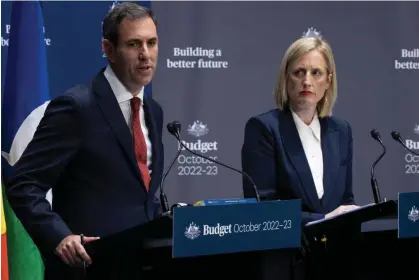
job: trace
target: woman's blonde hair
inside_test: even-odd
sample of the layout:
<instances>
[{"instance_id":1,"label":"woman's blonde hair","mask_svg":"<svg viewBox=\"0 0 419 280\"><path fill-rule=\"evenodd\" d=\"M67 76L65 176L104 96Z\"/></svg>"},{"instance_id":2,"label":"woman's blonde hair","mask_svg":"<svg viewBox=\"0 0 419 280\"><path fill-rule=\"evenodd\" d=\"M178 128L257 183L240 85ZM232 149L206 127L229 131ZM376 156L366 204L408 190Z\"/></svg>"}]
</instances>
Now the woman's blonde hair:
<instances>
[{"instance_id":1,"label":"woman's blonde hair","mask_svg":"<svg viewBox=\"0 0 419 280\"><path fill-rule=\"evenodd\" d=\"M274 94L277 107L281 110L286 109L289 105L289 101L287 93L288 83L291 69L291 65L304 55L312 50L316 50L323 54L326 63L327 71L327 75L332 74L331 84L324 94L324 96L317 105L317 110L320 117L330 116L337 97L337 87L336 68L334 58L331 47L326 41L319 37L304 37L299 39L289 46L281 62L279 75L277 81Z\"/></svg>"}]
</instances>

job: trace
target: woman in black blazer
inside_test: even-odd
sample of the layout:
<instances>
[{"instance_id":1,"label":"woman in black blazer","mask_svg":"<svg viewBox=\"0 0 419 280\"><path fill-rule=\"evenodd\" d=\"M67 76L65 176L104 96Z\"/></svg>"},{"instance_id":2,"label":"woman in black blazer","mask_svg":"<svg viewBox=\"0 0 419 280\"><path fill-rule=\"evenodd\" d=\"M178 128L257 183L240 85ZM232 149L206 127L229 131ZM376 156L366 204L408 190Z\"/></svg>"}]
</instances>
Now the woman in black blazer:
<instances>
[{"instance_id":1,"label":"woman in black blazer","mask_svg":"<svg viewBox=\"0 0 419 280\"><path fill-rule=\"evenodd\" d=\"M312 221L333 216L357 208L352 190L352 131L348 122L331 116L337 95L337 85L336 68L331 47L316 31L310 29L304 36L293 43L286 52L282 61L275 91L275 96L277 108L250 118L246 124L244 142L242 149L242 169L251 176L259 190L262 199L269 200L301 199L303 224ZM347 257L347 253L343 253L353 236L353 228L348 228L342 232L339 228L335 235L329 236L327 242L310 244L313 252L310 258L306 259L307 273L310 279L318 277L325 280L329 275L334 279L350 279L348 271L335 273L335 268L344 269L353 269L352 259ZM247 181L243 179L243 189L245 198L253 196L252 187ZM328 251L324 250L324 245L328 245Z\"/></svg>"}]
</instances>

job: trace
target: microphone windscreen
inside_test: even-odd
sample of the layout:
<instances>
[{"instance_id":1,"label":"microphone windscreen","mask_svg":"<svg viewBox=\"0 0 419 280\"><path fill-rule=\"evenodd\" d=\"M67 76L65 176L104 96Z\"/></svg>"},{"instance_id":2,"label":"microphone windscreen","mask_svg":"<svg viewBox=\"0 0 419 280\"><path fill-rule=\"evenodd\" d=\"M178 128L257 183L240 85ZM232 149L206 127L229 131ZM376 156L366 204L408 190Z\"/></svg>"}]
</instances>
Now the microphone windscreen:
<instances>
[{"instance_id":1,"label":"microphone windscreen","mask_svg":"<svg viewBox=\"0 0 419 280\"><path fill-rule=\"evenodd\" d=\"M167 129L169 133L176 136L178 134L180 134L181 126L181 125L178 121L174 121L172 122L167 124Z\"/></svg>"},{"instance_id":2,"label":"microphone windscreen","mask_svg":"<svg viewBox=\"0 0 419 280\"><path fill-rule=\"evenodd\" d=\"M398 133L399 132L393 131L391 133L392 138L397 141L399 141L401 138L400 134Z\"/></svg>"},{"instance_id":3,"label":"microphone windscreen","mask_svg":"<svg viewBox=\"0 0 419 280\"><path fill-rule=\"evenodd\" d=\"M371 130L371 135L374 139L379 140L380 138L380 134L376 129L372 129L374 130Z\"/></svg>"}]
</instances>

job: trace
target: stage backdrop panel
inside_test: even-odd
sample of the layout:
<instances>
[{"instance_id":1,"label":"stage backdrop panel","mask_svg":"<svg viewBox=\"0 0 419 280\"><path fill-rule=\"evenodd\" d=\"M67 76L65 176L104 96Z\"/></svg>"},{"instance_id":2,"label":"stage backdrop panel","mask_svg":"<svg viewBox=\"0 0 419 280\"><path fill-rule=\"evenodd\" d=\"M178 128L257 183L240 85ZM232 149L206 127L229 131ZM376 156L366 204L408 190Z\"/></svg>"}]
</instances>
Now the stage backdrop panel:
<instances>
[{"instance_id":1,"label":"stage backdrop panel","mask_svg":"<svg viewBox=\"0 0 419 280\"><path fill-rule=\"evenodd\" d=\"M354 145L354 189L357 203L364 204L373 201L370 180L371 165L381 152L381 146L370 137L370 129L378 129L387 148L387 154L377 166L376 175L383 199L395 199L398 192L419 190L419 159L410 155L390 137L391 130L398 130L408 143L419 151L419 116L417 108L419 101L419 3L369 2L153 2L153 6L160 21L160 59L158 73L153 85L153 96L164 106L166 123L177 119L182 125L182 138L189 147L237 168L241 167L240 152L243 141L245 123L251 116L274 108L273 91L282 57L287 47L311 26L320 32L331 44L336 58L338 83L338 100L333 114L349 121L353 127ZM242 175L211 163L204 162L184 150L167 179L165 186L170 202L181 201L193 202L200 199L222 197L242 197ZM178 145L175 138L166 133L164 142L167 162L175 155Z\"/></svg>"}]
</instances>

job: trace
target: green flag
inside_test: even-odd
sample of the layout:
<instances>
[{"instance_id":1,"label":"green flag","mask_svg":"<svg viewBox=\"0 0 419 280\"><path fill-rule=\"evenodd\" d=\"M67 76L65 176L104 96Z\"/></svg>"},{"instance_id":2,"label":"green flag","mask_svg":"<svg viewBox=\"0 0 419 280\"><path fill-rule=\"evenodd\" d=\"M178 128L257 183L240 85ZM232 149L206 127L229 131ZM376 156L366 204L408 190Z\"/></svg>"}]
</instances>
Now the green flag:
<instances>
[{"instance_id":1,"label":"green flag","mask_svg":"<svg viewBox=\"0 0 419 280\"><path fill-rule=\"evenodd\" d=\"M3 192L3 201L5 221L7 229L5 233L7 237L8 265L9 265L9 280L44 280L44 266L39 251L31 238L15 215L8 202Z\"/></svg>"}]
</instances>

